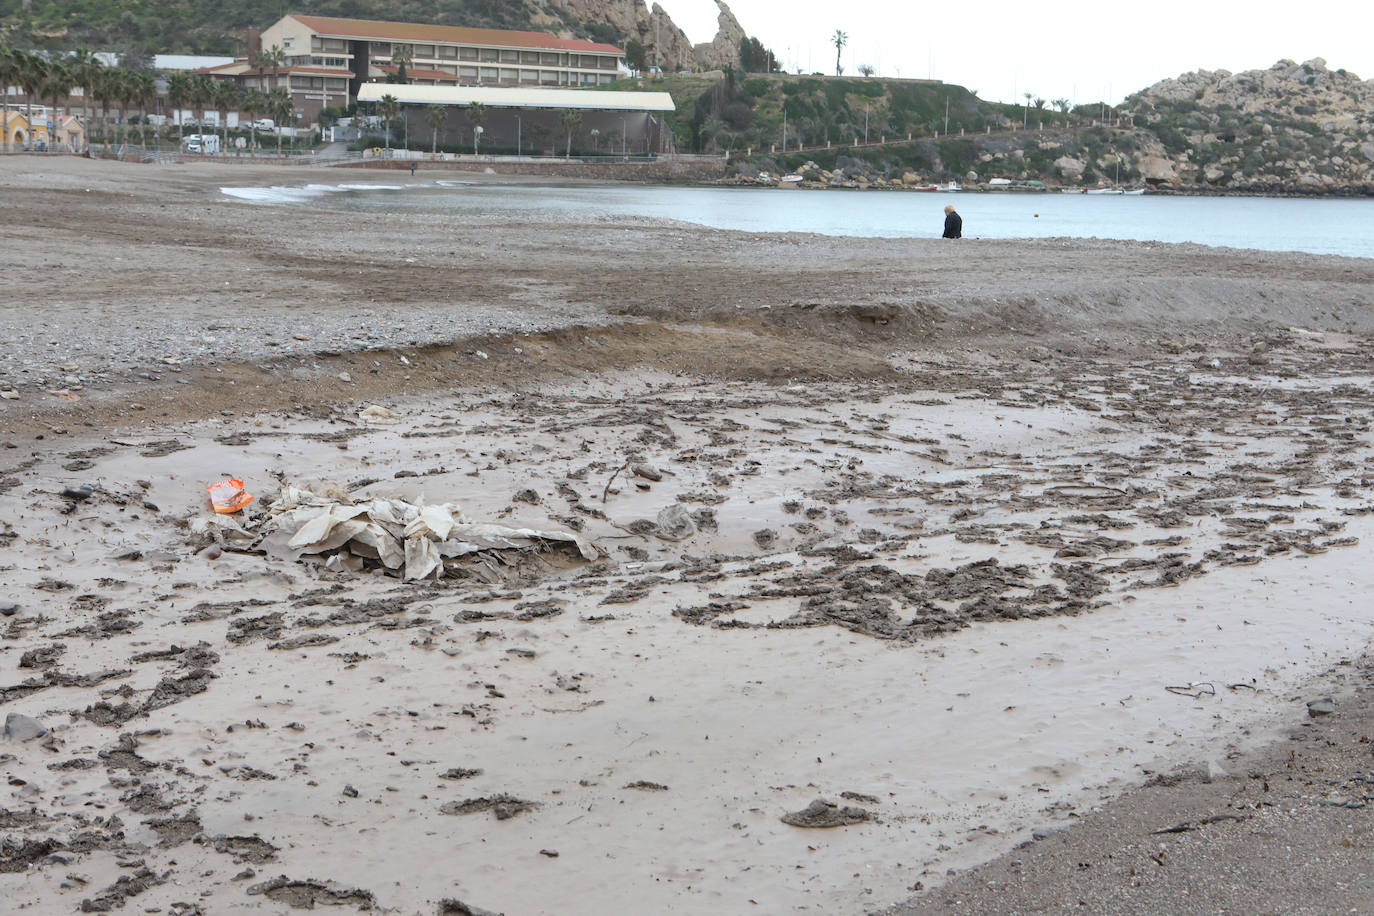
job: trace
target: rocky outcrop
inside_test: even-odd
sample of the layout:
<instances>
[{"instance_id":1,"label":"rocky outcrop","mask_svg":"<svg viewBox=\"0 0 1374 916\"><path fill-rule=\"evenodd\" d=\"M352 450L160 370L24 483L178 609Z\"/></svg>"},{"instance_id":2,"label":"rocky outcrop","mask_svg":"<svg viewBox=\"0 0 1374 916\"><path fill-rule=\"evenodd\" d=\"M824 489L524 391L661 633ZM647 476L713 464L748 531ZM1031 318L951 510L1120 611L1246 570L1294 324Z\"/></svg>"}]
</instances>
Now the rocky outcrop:
<instances>
[{"instance_id":1,"label":"rocky outcrop","mask_svg":"<svg viewBox=\"0 0 1374 916\"><path fill-rule=\"evenodd\" d=\"M723 0L716 0L719 10L718 31L713 41L693 46L687 36L657 2L651 8L642 0L546 0L546 6L562 12L569 18L579 22L609 25L625 38L637 40L646 50L650 66L659 65L666 72L719 69L738 66L740 41L747 35Z\"/></svg>"},{"instance_id":2,"label":"rocky outcrop","mask_svg":"<svg viewBox=\"0 0 1374 916\"><path fill-rule=\"evenodd\" d=\"M1242 72L1200 70L1165 80L1127 98L1122 107L1137 128L1145 128L1158 138L1159 153L1140 160L1141 175L1155 183L1184 186L1199 185L1222 190L1324 192L1337 190L1374 193L1374 80L1365 80L1343 69L1330 70L1320 57L1299 64L1285 58L1267 69Z\"/></svg>"},{"instance_id":3,"label":"rocky outcrop","mask_svg":"<svg viewBox=\"0 0 1374 916\"><path fill-rule=\"evenodd\" d=\"M698 69L707 70L734 68L740 65L740 43L748 36L732 12L723 0L715 0L719 9L717 34L711 42L696 45L694 49L695 58Z\"/></svg>"}]
</instances>

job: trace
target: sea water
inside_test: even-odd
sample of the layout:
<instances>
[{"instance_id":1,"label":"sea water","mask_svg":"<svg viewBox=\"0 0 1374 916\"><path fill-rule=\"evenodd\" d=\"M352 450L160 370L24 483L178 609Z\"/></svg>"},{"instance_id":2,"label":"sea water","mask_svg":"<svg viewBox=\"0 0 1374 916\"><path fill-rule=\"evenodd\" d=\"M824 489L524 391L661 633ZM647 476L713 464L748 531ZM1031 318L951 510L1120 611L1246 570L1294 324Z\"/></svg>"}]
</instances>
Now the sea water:
<instances>
[{"instance_id":1,"label":"sea water","mask_svg":"<svg viewBox=\"0 0 1374 916\"><path fill-rule=\"evenodd\" d=\"M797 232L860 237L934 237L942 234L944 205L954 205L964 220L964 237L974 239L1071 237L1193 243L1236 248L1374 257L1374 199L1081 195L1011 192L914 193L660 186L621 184L504 184L486 181L416 179L385 185L344 184L270 188L255 187L223 188L226 196L255 203L297 205L308 202L311 209L443 211L476 215L518 215L539 219L578 221L630 217L681 221L711 228L757 232Z\"/></svg>"}]
</instances>

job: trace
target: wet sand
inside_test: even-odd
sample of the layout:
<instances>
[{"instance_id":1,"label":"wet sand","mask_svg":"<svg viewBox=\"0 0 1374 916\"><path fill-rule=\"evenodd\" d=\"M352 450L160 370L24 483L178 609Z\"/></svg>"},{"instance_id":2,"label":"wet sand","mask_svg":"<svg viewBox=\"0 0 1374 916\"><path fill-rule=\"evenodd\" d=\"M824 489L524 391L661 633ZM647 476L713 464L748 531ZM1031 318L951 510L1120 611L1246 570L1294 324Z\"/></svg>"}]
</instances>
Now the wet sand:
<instances>
[{"instance_id":1,"label":"wet sand","mask_svg":"<svg viewBox=\"0 0 1374 916\"><path fill-rule=\"evenodd\" d=\"M939 243L738 235L651 224L415 226L388 214L363 231L293 210L219 201L224 171L47 162L65 205L43 225L49 195L8 161L4 194L41 228L6 226L26 290L51 292L41 311L9 301L0 423L0 535L10 611L0 621L0 704L50 732L0 744L11 793L0 814L0 888L33 913L126 905L184 914L331 904L407 912L688 912L874 912L895 905L956 912L1035 912L1079 905L1112 912L1286 911L1301 886L1311 913L1368 906L1374 895L1349 858L1369 844L1364 786L1369 586L1371 365L1369 262L1111 242ZM243 478L259 515L285 484L328 481L353 496L460 503L470 519L578 532L600 548L591 562L557 549L483 552L455 560L445 578L420 583L202 533L206 483ZM1154 846L1212 837L1229 830L1209 872L1180 870ZM1293 839L1264 820L1277 807L1314 826L1301 864L1258 854ZM1096 866L1074 845L1140 850L1160 876ZM1263 861L1239 898L1227 877L1246 860ZM1306 784L1284 796L1278 775L1302 763ZM274 169L260 184L324 179ZM1312 719L1307 704L1330 696L1333 718ZM1141 822L1186 829L1140 839ZM1160 822L1185 796L1195 808Z\"/></svg>"}]
</instances>

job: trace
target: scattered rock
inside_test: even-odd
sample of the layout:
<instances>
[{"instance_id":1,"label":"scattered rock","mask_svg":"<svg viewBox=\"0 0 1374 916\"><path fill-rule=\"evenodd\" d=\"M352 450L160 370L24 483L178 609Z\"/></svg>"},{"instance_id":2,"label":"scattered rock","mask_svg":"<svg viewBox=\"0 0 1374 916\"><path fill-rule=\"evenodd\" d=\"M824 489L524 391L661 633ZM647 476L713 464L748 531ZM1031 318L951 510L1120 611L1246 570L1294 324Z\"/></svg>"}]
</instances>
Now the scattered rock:
<instances>
[{"instance_id":1,"label":"scattered rock","mask_svg":"<svg viewBox=\"0 0 1374 916\"><path fill-rule=\"evenodd\" d=\"M448 815L466 815L491 810L497 820L504 820L539 807L538 803L521 799L503 793L494 796L469 799L446 803L440 806L440 813Z\"/></svg>"},{"instance_id":2,"label":"scattered rock","mask_svg":"<svg viewBox=\"0 0 1374 916\"><path fill-rule=\"evenodd\" d=\"M1314 718L1333 714L1337 710L1334 701L1331 697L1324 697L1306 703L1308 715Z\"/></svg>"},{"instance_id":3,"label":"scattered rock","mask_svg":"<svg viewBox=\"0 0 1374 916\"><path fill-rule=\"evenodd\" d=\"M503 914L473 906L454 899L444 899L439 903L438 916L505 916Z\"/></svg>"},{"instance_id":4,"label":"scattered rock","mask_svg":"<svg viewBox=\"0 0 1374 916\"><path fill-rule=\"evenodd\" d=\"M686 509L680 504L675 503L661 510L657 516L657 530L653 533L658 537L666 540L675 541L682 540L696 533L696 527Z\"/></svg>"},{"instance_id":5,"label":"scattered rock","mask_svg":"<svg viewBox=\"0 0 1374 916\"><path fill-rule=\"evenodd\" d=\"M781 819L784 823L794 826L808 828L826 828L849 825L873 820L873 816L865 809L848 806L842 807L833 802L818 798L805 809L783 815Z\"/></svg>"},{"instance_id":6,"label":"scattered rock","mask_svg":"<svg viewBox=\"0 0 1374 916\"><path fill-rule=\"evenodd\" d=\"M4 737L8 740L23 742L43 737L49 733L49 729L36 719L17 713L8 713L3 731Z\"/></svg>"},{"instance_id":7,"label":"scattered rock","mask_svg":"<svg viewBox=\"0 0 1374 916\"><path fill-rule=\"evenodd\" d=\"M314 909L317 904L327 906L353 905L362 910L370 910L376 905L373 893L360 889L344 887L334 882L324 882L312 879L294 880L283 875L249 887L246 892L250 895L262 895L273 901L285 903L293 908Z\"/></svg>"}]
</instances>

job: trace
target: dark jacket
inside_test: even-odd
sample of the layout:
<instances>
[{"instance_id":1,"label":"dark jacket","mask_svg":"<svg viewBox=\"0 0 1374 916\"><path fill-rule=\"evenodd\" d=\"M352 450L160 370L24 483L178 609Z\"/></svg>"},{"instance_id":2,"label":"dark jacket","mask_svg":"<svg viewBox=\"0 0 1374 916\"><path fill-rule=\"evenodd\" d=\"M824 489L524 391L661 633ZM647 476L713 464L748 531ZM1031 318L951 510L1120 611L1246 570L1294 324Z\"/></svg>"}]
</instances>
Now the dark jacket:
<instances>
[{"instance_id":1,"label":"dark jacket","mask_svg":"<svg viewBox=\"0 0 1374 916\"><path fill-rule=\"evenodd\" d=\"M962 220L957 212L952 212L946 215L943 238L957 239L962 237Z\"/></svg>"}]
</instances>

